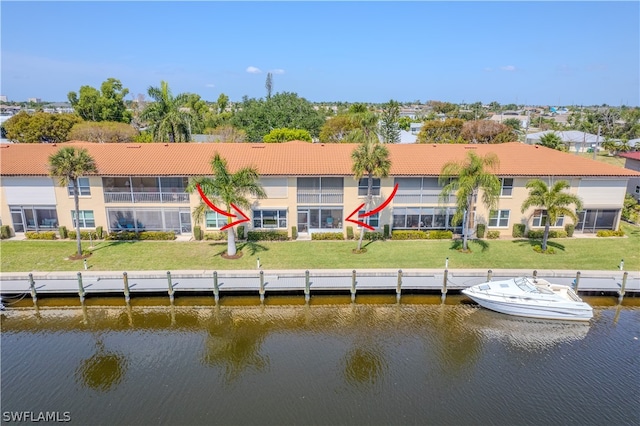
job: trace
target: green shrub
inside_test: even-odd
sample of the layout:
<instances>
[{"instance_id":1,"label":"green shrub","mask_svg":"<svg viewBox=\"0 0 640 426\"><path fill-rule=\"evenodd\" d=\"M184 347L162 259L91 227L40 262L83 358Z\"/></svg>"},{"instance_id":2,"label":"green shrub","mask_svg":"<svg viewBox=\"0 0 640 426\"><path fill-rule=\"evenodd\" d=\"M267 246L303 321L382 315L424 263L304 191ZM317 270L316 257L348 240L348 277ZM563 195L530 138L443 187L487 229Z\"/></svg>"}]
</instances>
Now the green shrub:
<instances>
[{"instance_id":1,"label":"green shrub","mask_svg":"<svg viewBox=\"0 0 640 426\"><path fill-rule=\"evenodd\" d=\"M346 229L347 239L349 240L353 240L354 238L354 234L353 227L351 226L347 226Z\"/></svg>"},{"instance_id":2,"label":"green shrub","mask_svg":"<svg viewBox=\"0 0 640 426\"><path fill-rule=\"evenodd\" d=\"M226 240L228 235L226 231L217 231L213 232L207 232L203 234L203 239L206 240L212 240L217 241Z\"/></svg>"},{"instance_id":3,"label":"green shrub","mask_svg":"<svg viewBox=\"0 0 640 426\"><path fill-rule=\"evenodd\" d=\"M575 229L575 225L573 224L566 224L564 228L566 233L567 233L567 237L573 237L573 236Z\"/></svg>"},{"instance_id":4,"label":"green shrub","mask_svg":"<svg viewBox=\"0 0 640 426\"><path fill-rule=\"evenodd\" d=\"M203 239L203 235L201 227L196 225L193 229L193 235L195 240L199 241Z\"/></svg>"},{"instance_id":5,"label":"green shrub","mask_svg":"<svg viewBox=\"0 0 640 426\"><path fill-rule=\"evenodd\" d=\"M384 235L380 232L365 232L364 236L363 237L364 240L373 241L384 240Z\"/></svg>"},{"instance_id":6,"label":"green shrub","mask_svg":"<svg viewBox=\"0 0 640 426\"><path fill-rule=\"evenodd\" d=\"M426 239L428 238L427 231L409 230L393 230L392 233L392 240L407 240Z\"/></svg>"},{"instance_id":7,"label":"green shrub","mask_svg":"<svg viewBox=\"0 0 640 426\"><path fill-rule=\"evenodd\" d=\"M433 231L428 231L427 236L428 239L452 239L453 237L453 232L449 230L431 230Z\"/></svg>"},{"instance_id":8,"label":"green shrub","mask_svg":"<svg viewBox=\"0 0 640 426\"><path fill-rule=\"evenodd\" d=\"M513 225L512 236L514 238L522 238L525 236L526 226L525 224L518 223Z\"/></svg>"},{"instance_id":9,"label":"green shrub","mask_svg":"<svg viewBox=\"0 0 640 426\"><path fill-rule=\"evenodd\" d=\"M245 226L243 225L239 225L237 228L237 233L238 239L243 240L245 239Z\"/></svg>"},{"instance_id":10,"label":"green shrub","mask_svg":"<svg viewBox=\"0 0 640 426\"><path fill-rule=\"evenodd\" d=\"M45 240L54 240L58 237L56 237L56 233L53 231L47 231L39 232L29 231L25 233L25 235L27 239Z\"/></svg>"},{"instance_id":11,"label":"green shrub","mask_svg":"<svg viewBox=\"0 0 640 426\"><path fill-rule=\"evenodd\" d=\"M544 230L529 230L526 236L530 239L542 239L544 234ZM550 230L549 233L549 238L566 238L567 236L567 232L563 230Z\"/></svg>"},{"instance_id":12,"label":"green shrub","mask_svg":"<svg viewBox=\"0 0 640 426\"><path fill-rule=\"evenodd\" d=\"M535 245L534 247L533 245L533 250L537 252L537 253L546 254L555 254L555 251L553 247L551 247L547 246L547 250L544 252L543 253L541 245Z\"/></svg>"},{"instance_id":13,"label":"green shrub","mask_svg":"<svg viewBox=\"0 0 640 426\"><path fill-rule=\"evenodd\" d=\"M291 231L292 239L295 240L298 238L297 226L292 226Z\"/></svg>"},{"instance_id":14,"label":"green shrub","mask_svg":"<svg viewBox=\"0 0 640 426\"><path fill-rule=\"evenodd\" d=\"M487 238L490 239L498 239L500 236L500 231L495 230L491 230L487 232Z\"/></svg>"},{"instance_id":15,"label":"green shrub","mask_svg":"<svg viewBox=\"0 0 640 426\"><path fill-rule=\"evenodd\" d=\"M249 231L247 235L247 241L285 241L289 240L287 231L277 230L269 230L265 231Z\"/></svg>"},{"instance_id":16,"label":"green shrub","mask_svg":"<svg viewBox=\"0 0 640 426\"><path fill-rule=\"evenodd\" d=\"M344 236L342 232L321 232L319 233L313 233L312 236L312 240L344 240ZM366 233L365 236L366 238Z\"/></svg>"},{"instance_id":17,"label":"green shrub","mask_svg":"<svg viewBox=\"0 0 640 426\"><path fill-rule=\"evenodd\" d=\"M625 235L624 231L620 230L615 230L617 231L611 230L598 230L596 234L597 237L622 237Z\"/></svg>"},{"instance_id":18,"label":"green shrub","mask_svg":"<svg viewBox=\"0 0 640 426\"><path fill-rule=\"evenodd\" d=\"M134 231L121 231L119 232L113 232L109 234L106 238L108 240L117 240L121 241L138 240L139 238L138 234Z\"/></svg>"},{"instance_id":19,"label":"green shrub","mask_svg":"<svg viewBox=\"0 0 640 426\"><path fill-rule=\"evenodd\" d=\"M390 226L387 224L385 224L383 228L383 233L384 239L389 239L390 235Z\"/></svg>"},{"instance_id":20,"label":"green shrub","mask_svg":"<svg viewBox=\"0 0 640 426\"><path fill-rule=\"evenodd\" d=\"M82 231L81 230L80 235L81 240L91 240L89 239L95 240L97 239L97 235L96 235L95 231ZM76 231L68 231L67 235L69 239L74 240L76 239Z\"/></svg>"},{"instance_id":21,"label":"green shrub","mask_svg":"<svg viewBox=\"0 0 640 426\"><path fill-rule=\"evenodd\" d=\"M2 239L6 239L11 237L12 233L11 227L8 225L2 225L0 228L0 238Z\"/></svg>"},{"instance_id":22,"label":"green shrub","mask_svg":"<svg viewBox=\"0 0 640 426\"><path fill-rule=\"evenodd\" d=\"M59 234L61 239L67 239L68 237L68 232L66 226L59 226Z\"/></svg>"},{"instance_id":23,"label":"green shrub","mask_svg":"<svg viewBox=\"0 0 640 426\"><path fill-rule=\"evenodd\" d=\"M174 231L143 231L138 233L138 239L143 240L176 240L176 235Z\"/></svg>"},{"instance_id":24,"label":"green shrub","mask_svg":"<svg viewBox=\"0 0 640 426\"><path fill-rule=\"evenodd\" d=\"M484 238L485 234L486 226L485 224L479 223L476 227L476 233L477 237L481 239Z\"/></svg>"}]
</instances>

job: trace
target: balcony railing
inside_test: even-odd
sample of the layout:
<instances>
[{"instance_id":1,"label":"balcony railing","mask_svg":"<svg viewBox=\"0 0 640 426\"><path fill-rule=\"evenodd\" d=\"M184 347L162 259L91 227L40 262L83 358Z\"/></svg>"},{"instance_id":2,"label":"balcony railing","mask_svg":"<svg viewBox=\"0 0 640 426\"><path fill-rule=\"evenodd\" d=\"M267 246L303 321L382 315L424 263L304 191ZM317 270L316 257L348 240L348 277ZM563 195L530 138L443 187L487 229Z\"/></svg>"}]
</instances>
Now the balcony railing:
<instances>
[{"instance_id":1,"label":"balcony railing","mask_svg":"<svg viewBox=\"0 0 640 426\"><path fill-rule=\"evenodd\" d=\"M439 195L415 194L403 194L397 193L394 198L394 204L423 204L436 205L441 203L444 204L456 204L456 197L453 195L448 196L450 197L444 199L440 199Z\"/></svg>"},{"instance_id":2,"label":"balcony railing","mask_svg":"<svg viewBox=\"0 0 640 426\"><path fill-rule=\"evenodd\" d=\"M343 203L343 192L341 191L330 192L326 191L321 192L317 191L302 191L298 190L297 195L297 202L300 204L338 204Z\"/></svg>"},{"instance_id":3,"label":"balcony railing","mask_svg":"<svg viewBox=\"0 0 640 426\"><path fill-rule=\"evenodd\" d=\"M182 192L105 192L104 195L105 199L105 203L184 203L189 203L189 194Z\"/></svg>"}]
</instances>

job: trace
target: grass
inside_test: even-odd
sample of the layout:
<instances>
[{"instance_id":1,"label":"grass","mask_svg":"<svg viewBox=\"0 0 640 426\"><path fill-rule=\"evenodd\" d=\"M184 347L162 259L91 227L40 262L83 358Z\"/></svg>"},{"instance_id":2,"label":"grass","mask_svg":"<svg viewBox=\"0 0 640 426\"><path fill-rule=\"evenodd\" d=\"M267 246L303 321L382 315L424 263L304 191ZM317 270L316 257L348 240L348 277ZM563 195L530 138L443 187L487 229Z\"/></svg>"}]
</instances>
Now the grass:
<instances>
[{"instance_id":1,"label":"grass","mask_svg":"<svg viewBox=\"0 0 640 426\"><path fill-rule=\"evenodd\" d=\"M363 254L353 254L352 250L357 247L357 241L309 241L238 243L238 250L244 254L239 260L224 260L220 255L226 251L226 244L208 241L188 242L141 241L136 242L105 241L97 243L88 262L91 271L182 270L223 270L256 269L258 257L263 269L304 269L443 268L448 256L450 269L474 268L487 269L555 269L582 270L616 270L622 258L625 262L625 270L640 270L640 228L623 224L627 238L570 238L549 240L549 246L554 248L555 254L538 254L532 248L541 241L524 239L508 240L482 240L469 242L470 253L460 253L460 241L443 240L405 241L378 241L365 243L367 251ZM53 271L84 271L83 261L64 260L76 251L75 241L2 241L0 245L0 272ZM83 248L87 248L89 243L85 241Z\"/></svg>"},{"instance_id":2,"label":"grass","mask_svg":"<svg viewBox=\"0 0 640 426\"><path fill-rule=\"evenodd\" d=\"M611 156L605 151L596 153L596 157L595 160L606 163L612 165L624 168L626 159L621 157L615 156ZM579 156L585 158L589 159L593 159L593 153L578 153ZM576 153L571 153L574 155Z\"/></svg>"}]
</instances>

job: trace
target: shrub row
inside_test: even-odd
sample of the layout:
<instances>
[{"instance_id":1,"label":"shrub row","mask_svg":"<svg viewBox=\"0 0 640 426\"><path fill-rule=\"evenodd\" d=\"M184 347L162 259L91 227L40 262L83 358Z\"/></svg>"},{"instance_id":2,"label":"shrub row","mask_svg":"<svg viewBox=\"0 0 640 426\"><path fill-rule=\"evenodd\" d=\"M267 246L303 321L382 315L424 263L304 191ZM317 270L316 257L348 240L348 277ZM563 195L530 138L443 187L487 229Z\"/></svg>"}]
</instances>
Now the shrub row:
<instances>
[{"instance_id":1,"label":"shrub row","mask_svg":"<svg viewBox=\"0 0 640 426\"><path fill-rule=\"evenodd\" d=\"M312 240L344 240L344 236L342 232L323 232L321 233L313 233L312 236Z\"/></svg>"},{"instance_id":2,"label":"shrub row","mask_svg":"<svg viewBox=\"0 0 640 426\"><path fill-rule=\"evenodd\" d=\"M109 234L107 237L108 240L173 240L177 237L173 231L166 232L160 231L143 231L139 232L131 231L122 231Z\"/></svg>"},{"instance_id":3,"label":"shrub row","mask_svg":"<svg viewBox=\"0 0 640 426\"><path fill-rule=\"evenodd\" d=\"M498 239L500 236L500 231L496 230L491 230L487 232L487 239Z\"/></svg>"},{"instance_id":4,"label":"shrub row","mask_svg":"<svg viewBox=\"0 0 640 426\"><path fill-rule=\"evenodd\" d=\"M227 232L225 231L215 231L213 232L207 232L203 234L203 239L206 240L222 241L227 239Z\"/></svg>"},{"instance_id":5,"label":"shrub row","mask_svg":"<svg viewBox=\"0 0 640 426\"><path fill-rule=\"evenodd\" d=\"M270 230L266 231L249 231L247 234L247 241L285 241L289 240L287 231L279 230Z\"/></svg>"},{"instance_id":6,"label":"shrub row","mask_svg":"<svg viewBox=\"0 0 640 426\"><path fill-rule=\"evenodd\" d=\"M81 240L97 240L98 236L97 232L93 231L82 231L81 230L80 235ZM67 235L69 239L75 240L77 235L75 231L69 231L68 230Z\"/></svg>"},{"instance_id":7,"label":"shrub row","mask_svg":"<svg viewBox=\"0 0 640 426\"><path fill-rule=\"evenodd\" d=\"M622 237L625 235L624 231L620 230L598 230L596 234L597 237Z\"/></svg>"},{"instance_id":8,"label":"shrub row","mask_svg":"<svg viewBox=\"0 0 640 426\"><path fill-rule=\"evenodd\" d=\"M426 239L453 239L453 232L448 230L435 230L429 231L407 230L398 230L396 231L392 231L392 239L397 240L403 240Z\"/></svg>"},{"instance_id":9,"label":"shrub row","mask_svg":"<svg viewBox=\"0 0 640 426\"><path fill-rule=\"evenodd\" d=\"M544 230L529 230L526 236L530 239L542 239L544 234ZM549 238L567 238L567 232L563 230L550 230L549 233Z\"/></svg>"},{"instance_id":10,"label":"shrub row","mask_svg":"<svg viewBox=\"0 0 640 426\"><path fill-rule=\"evenodd\" d=\"M57 237L55 231L46 231L42 232L26 231L25 235L27 239L46 240L53 240L57 239Z\"/></svg>"}]
</instances>

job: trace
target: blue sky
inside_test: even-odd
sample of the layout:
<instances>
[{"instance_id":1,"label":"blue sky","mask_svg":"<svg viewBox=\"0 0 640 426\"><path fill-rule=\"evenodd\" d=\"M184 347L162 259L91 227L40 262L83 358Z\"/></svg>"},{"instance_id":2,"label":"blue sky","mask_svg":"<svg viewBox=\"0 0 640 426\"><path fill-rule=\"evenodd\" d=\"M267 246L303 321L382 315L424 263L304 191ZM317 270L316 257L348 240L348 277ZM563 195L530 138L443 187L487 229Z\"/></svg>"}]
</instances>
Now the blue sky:
<instances>
[{"instance_id":1,"label":"blue sky","mask_svg":"<svg viewBox=\"0 0 640 426\"><path fill-rule=\"evenodd\" d=\"M50 101L66 101L67 93L88 85L98 88L109 76L119 79L130 92L130 99L167 80L174 95L189 91L213 102L222 92L234 100L266 97L265 83L267 72L273 73L273 92L293 92L311 101L384 102L393 99L403 102L437 100L457 103L477 101L537 105L640 105L640 1L608 2L509 2L505 1L443 2L295 2L174 2L122 1L100 2L20 2L4 0L0 3L1 25L1 60L0 93L15 102L34 97Z\"/></svg>"}]
</instances>

